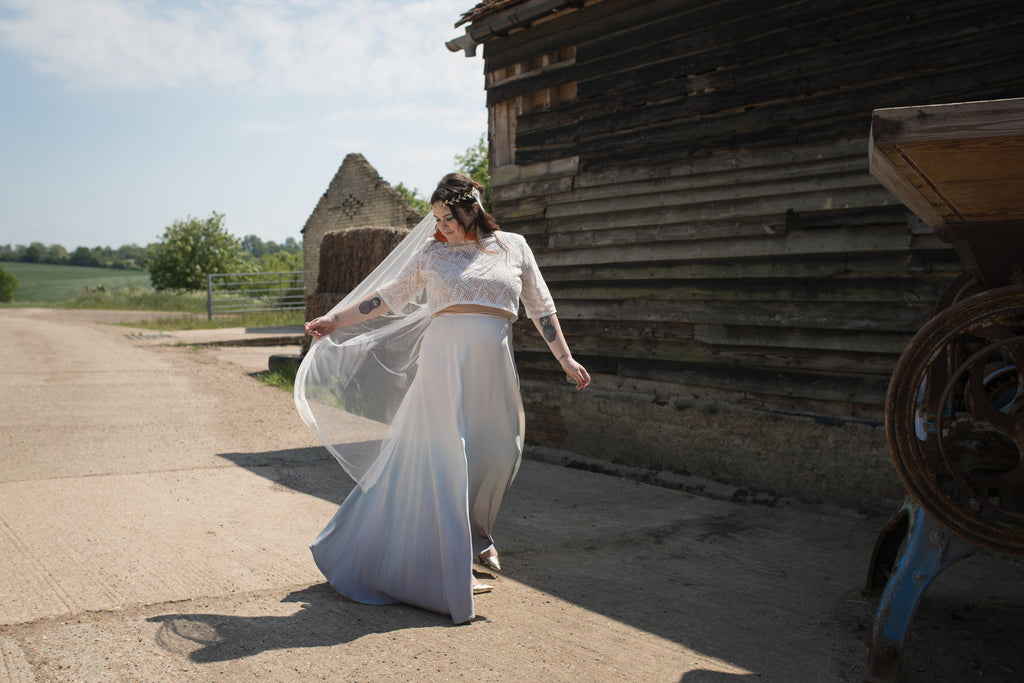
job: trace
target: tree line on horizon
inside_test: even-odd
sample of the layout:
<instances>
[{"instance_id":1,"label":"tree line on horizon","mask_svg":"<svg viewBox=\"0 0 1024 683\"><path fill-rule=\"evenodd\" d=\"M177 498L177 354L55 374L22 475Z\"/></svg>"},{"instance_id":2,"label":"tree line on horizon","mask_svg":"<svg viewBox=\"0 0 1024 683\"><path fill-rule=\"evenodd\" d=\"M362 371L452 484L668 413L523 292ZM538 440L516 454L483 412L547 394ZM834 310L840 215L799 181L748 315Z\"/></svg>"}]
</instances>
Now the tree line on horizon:
<instances>
[{"instance_id":1,"label":"tree line on horizon","mask_svg":"<svg viewBox=\"0 0 1024 683\"><path fill-rule=\"evenodd\" d=\"M303 247L291 236L282 244L263 240L254 234L239 238L231 234L224 225L224 215L213 211L210 217L203 219L192 217L175 221L166 228L160 240L144 247L134 244L124 245L118 248L80 246L70 253L62 245L33 242L28 245L0 245L0 261L100 267L147 271L155 290L197 290L205 287L206 275L214 273L249 273L290 272L303 270ZM484 133L476 142L454 158L457 168L482 184L484 208L489 206L490 186L487 137ZM422 213L430 212L429 200L416 189L399 183L394 187L410 205Z\"/></svg>"},{"instance_id":2,"label":"tree line on horizon","mask_svg":"<svg viewBox=\"0 0 1024 683\"><path fill-rule=\"evenodd\" d=\"M124 245L115 249L108 246L85 247L80 246L70 252L62 245L58 244L47 245L40 242L33 242L28 245L16 244L0 245L0 261L98 267L132 270L144 270L146 248L135 244Z\"/></svg>"},{"instance_id":3,"label":"tree line on horizon","mask_svg":"<svg viewBox=\"0 0 1024 683\"><path fill-rule=\"evenodd\" d=\"M63 245L57 244L46 245L40 242L33 242L29 245L15 244L0 245L0 261L95 267L130 270L146 270L148 248L133 243L114 248L107 246L84 247L80 246L69 252ZM265 256L279 254L300 254L303 248L294 237L289 237L282 244L272 240L266 241L255 235L247 235L239 239L240 247L255 259L262 260Z\"/></svg>"}]
</instances>

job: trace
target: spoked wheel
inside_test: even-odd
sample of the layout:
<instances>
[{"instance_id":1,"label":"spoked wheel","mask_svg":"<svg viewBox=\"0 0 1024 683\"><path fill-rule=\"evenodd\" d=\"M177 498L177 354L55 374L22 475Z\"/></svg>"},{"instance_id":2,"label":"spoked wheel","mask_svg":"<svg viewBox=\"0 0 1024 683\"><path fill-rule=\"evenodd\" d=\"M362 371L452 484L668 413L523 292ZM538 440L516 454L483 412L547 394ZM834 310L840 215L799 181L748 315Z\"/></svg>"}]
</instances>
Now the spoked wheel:
<instances>
[{"instance_id":1,"label":"spoked wheel","mask_svg":"<svg viewBox=\"0 0 1024 683\"><path fill-rule=\"evenodd\" d=\"M890 453L898 473L909 493L936 520L979 546L1002 553L1024 556L1024 319L1024 287L1015 285L987 291L956 302L932 318L911 341L893 372L885 404L886 430Z\"/></svg>"}]
</instances>

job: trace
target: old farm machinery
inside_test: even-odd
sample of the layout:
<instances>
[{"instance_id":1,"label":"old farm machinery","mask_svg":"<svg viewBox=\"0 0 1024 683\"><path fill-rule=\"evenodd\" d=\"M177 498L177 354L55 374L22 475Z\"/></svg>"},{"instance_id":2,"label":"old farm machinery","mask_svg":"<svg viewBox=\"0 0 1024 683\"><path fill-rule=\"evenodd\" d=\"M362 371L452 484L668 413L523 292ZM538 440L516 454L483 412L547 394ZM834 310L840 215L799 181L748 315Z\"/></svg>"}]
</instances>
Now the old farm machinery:
<instances>
[{"instance_id":1,"label":"old farm machinery","mask_svg":"<svg viewBox=\"0 0 1024 683\"><path fill-rule=\"evenodd\" d=\"M885 406L886 432L891 459L909 496L879 537L869 570L868 589L885 587L876 617L865 681L896 681L902 661L904 637L921 598L931 581L948 566L980 549L1024 557L1024 191L1024 99L875 110L872 121L870 158L872 174L957 252L964 269L934 306L931 317L906 347L892 374Z\"/></svg>"}]
</instances>

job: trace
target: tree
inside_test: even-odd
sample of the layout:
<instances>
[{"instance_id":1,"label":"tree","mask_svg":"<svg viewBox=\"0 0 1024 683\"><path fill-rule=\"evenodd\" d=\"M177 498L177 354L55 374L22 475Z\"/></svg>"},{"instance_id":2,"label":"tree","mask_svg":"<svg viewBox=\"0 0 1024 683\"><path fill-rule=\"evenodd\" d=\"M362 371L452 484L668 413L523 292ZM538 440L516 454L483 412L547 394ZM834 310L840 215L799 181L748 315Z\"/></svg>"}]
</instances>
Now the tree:
<instances>
[{"instance_id":1,"label":"tree","mask_svg":"<svg viewBox=\"0 0 1024 683\"><path fill-rule=\"evenodd\" d=\"M64 265L68 263L69 256L67 251L62 245L56 244L51 244L45 251L43 259L45 263L60 265Z\"/></svg>"},{"instance_id":2,"label":"tree","mask_svg":"<svg viewBox=\"0 0 1024 683\"><path fill-rule=\"evenodd\" d=\"M204 220L191 217L184 221L178 220L165 230L162 240L148 246L146 264L155 290L177 289L200 290L206 287L206 275L216 273L239 272L253 272L251 261L241 246L239 239L229 233L223 225L224 215L213 212L211 216Z\"/></svg>"},{"instance_id":3,"label":"tree","mask_svg":"<svg viewBox=\"0 0 1024 683\"><path fill-rule=\"evenodd\" d=\"M489 155L486 134L482 134L476 144L467 148L464 154L457 154L454 158L458 170L475 180L483 186L483 206L489 210L490 200Z\"/></svg>"},{"instance_id":4,"label":"tree","mask_svg":"<svg viewBox=\"0 0 1024 683\"><path fill-rule=\"evenodd\" d=\"M0 267L0 302L8 302L13 301L13 294L19 284L17 277L10 273L6 272Z\"/></svg>"},{"instance_id":5,"label":"tree","mask_svg":"<svg viewBox=\"0 0 1024 683\"><path fill-rule=\"evenodd\" d=\"M43 263L46 252L46 246L39 242L32 242L25 250L22 257L22 261L32 263Z\"/></svg>"},{"instance_id":6,"label":"tree","mask_svg":"<svg viewBox=\"0 0 1024 683\"><path fill-rule=\"evenodd\" d=\"M90 265L94 266L103 264L92 254L92 250L87 247L77 247L68 259L68 262L73 265Z\"/></svg>"},{"instance_id":7,"label":"tree","mask_svg":"<svg viewBox=\"0 0 1024 683\"><path fill-rule=\"evenodd\" d=\"M400 182L393 188L399 193L409 206L413 209L420 215L424 215L430 212L431 208L428 199L421 194L417 189L411 189Z\"/></svg>"},{"instance_id":8,"label":"tree","mask_svg":"<svg viewBox=\"0 0 1024 683\"><path fill-rule=\"evenodd\" d=\"M259 260L260 272L276 272L297 271L303 269L303 255L298 252L291 252L282 250L274 253L266 253Z\"/></svg>"},{"instance_id":9,"label":"tree","mask_svg":"<svg viewBox=\"0 0 1024 683\"><path fill-rule=\"evenodd\" d=\"M489 154L486 134L482 134L476 143L467 148L463 154L456 154L454 158L456 169L478 182L483 188L482 198L484 207L489 210L490 199ZM402 197L411 208L421 215L429 213L431 209L429 199L421 194L418 189L411 189L400 182L393 187Z\"/></svg>"},{"instance_id":10,"label":"tree","mask_svg":"<svg viewBox=\"0 0 1024 683\"><path fill-rule=\"evenodd\" d=\"M255 258L258 259L264 255L267 251L267 245L256 235L251 234L243 237L240 242L242 248L249 253Z\"/></svg>"},{"instance_id":11,"label":"tree","mask_svg":"<svg viewBox=\"0 0 1024 683\"><path fill-rule=\"evenodd\" d=\"M115 262L121 263L125 269L142 269L146 258L146 249L133 243L127 245L123 245L115 251Z\"/></svg>"},{"instance_id":12,"label":"tree","mask_svg":"<svg viewBox=\"0 0 1024 683\"><path fill-rule=\"evenodd\" d=\"M102 266L100 259L94 254L92 250L84 246L78 246L72 253L69 258L69 264L81 266L94 266L92 267Z\"/></svg>"}]
</instances>

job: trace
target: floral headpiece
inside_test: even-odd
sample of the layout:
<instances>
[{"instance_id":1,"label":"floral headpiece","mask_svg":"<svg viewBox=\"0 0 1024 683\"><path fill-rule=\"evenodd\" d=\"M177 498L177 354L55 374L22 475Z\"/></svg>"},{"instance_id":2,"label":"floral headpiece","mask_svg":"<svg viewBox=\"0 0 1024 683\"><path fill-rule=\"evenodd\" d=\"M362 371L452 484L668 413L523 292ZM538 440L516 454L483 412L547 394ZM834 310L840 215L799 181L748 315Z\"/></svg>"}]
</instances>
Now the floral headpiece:
<instances>
[{"instance_id":1,"label":"floral headpiece","mask_svg":"<svg viewBox=\"0 0 1024 683\"><path fill-rule=\"evenodd\" d=\"M443 201L444 204L450 207L460 204L470 203L476 201L476 196L475 191L471 190L461 194L455 195L448 199Z\"/></svg>"}]
</instances>

